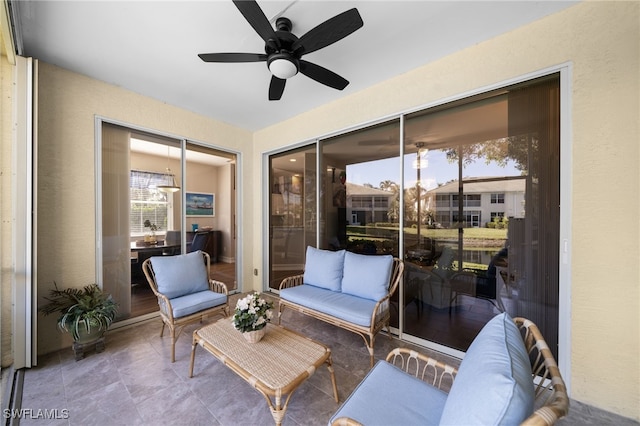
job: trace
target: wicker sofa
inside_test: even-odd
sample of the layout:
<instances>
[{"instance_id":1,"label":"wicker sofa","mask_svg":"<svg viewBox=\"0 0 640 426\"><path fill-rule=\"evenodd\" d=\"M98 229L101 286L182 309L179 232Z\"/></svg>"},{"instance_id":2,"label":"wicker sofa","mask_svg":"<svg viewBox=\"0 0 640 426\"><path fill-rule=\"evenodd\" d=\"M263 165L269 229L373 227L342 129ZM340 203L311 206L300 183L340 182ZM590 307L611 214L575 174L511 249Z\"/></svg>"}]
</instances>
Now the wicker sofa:
<instances>
[{"instance_id":1,"label":"wicker sofa","mask_svg":"<svg viewBox=\"0 0 640 426\"><path fill-rule=\"evenodd\" d=\"M389 327L390 315L389 311L390 299L398 286L402 276L404 265L402 261L389 255L363 255L344 251L330 251L307 247L304 274L285 278L280 285L280 300L278 308L278 323L286 307L358 334L363 338L370 354L370 366L374 361L374 344L377 333L385 327Z\"/></svg>"},{"instance_id":2,"label":"wicker sofa","mask_svg":"<svg viewBox=\"0 0 640 426\"><path fill-rule=\"evenodd\" d=\"M523 318L512 319L507 313L501 313L487 323L472 343L458 369L406 348L397 348L390 352L385 361L379 361L352 393L329 421L332 426L370 424L434 425L518 425L551 425L568 413L569 401L565 385L552 354L535 324Z\"/></svg>"}]
</instances>

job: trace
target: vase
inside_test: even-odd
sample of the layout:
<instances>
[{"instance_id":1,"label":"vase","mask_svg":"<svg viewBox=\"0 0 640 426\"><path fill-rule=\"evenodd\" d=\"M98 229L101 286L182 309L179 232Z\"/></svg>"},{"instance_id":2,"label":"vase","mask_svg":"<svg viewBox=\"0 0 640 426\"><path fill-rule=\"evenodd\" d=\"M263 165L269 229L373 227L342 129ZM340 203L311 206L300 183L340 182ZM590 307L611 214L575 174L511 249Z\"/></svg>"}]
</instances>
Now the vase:
<instances>
[{"instance_id":1,"label":"vase","mask_svg":"<svg viewBox=\"0 0 640 426\"><path fill-rule=\"evenodd\" d=\"M264 337L266 329L262 327L262 329L245 332L242 333L245 339L250 343L256 343L258 342Z\"/></svg>"}]
</instances>

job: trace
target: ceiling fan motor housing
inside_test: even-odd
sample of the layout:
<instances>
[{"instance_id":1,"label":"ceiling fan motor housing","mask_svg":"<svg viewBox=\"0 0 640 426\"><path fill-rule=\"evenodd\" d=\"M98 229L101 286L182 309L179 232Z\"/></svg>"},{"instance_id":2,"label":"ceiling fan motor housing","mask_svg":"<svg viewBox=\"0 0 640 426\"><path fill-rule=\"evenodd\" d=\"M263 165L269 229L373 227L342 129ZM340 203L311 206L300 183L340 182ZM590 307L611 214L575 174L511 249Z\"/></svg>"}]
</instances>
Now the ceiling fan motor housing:
<instances>
[{"instance_id":1,"label":"ceiling fan motor housing","mask_svg":"<svg viewBox=\"0 0 640 426\"><path fill-rule=\"evenodd\" d=\"M265 45L265 51L268 56L267 61L267 66L272 74L278 78L285 79L295 76L298 72L300 68L298 57L292 49L293 43L297 41L298 37L291 33L292 21L285 17L281 17L276 20L276 29L275 34L278 40L269 39Z\"/></svg>"}]
</instances>

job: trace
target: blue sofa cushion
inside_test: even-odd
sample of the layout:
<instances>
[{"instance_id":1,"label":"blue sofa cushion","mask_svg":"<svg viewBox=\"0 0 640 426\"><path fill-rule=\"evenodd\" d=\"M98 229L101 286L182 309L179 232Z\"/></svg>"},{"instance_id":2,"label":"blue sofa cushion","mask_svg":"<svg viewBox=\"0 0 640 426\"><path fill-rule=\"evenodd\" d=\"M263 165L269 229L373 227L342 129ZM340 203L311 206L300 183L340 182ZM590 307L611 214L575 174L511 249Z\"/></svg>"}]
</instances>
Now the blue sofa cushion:
<instances>
[{"instance_id":1,"label":"blue sofa cushion","mask_svg":"<svg viewBox=\"0 0 640 426\"><path fill-rule=\"evenodd\" d=\"M150 258L159 292L172 299L185 295L198 292L209 289L208 279L208 275L202 252L198 251L187 254L172 256L155 256Z\"/></svg>"},{"instance_id":2,"label":"blue sofa cushion","mask_svg":"<svg viewBox=\"0 0 640 426\"><path fill-rule=\"evenodd\" d=\"M367 327L370 326L372 313L376 302L362 298L305 284L280 290L280 298L338 318L348 322Z\"/></svg>"},{"instance_id":3,"label":"blue sofa cushion","mask_svg":"<svg viewBox=\"0 0 640 426\"><path fill-rule=\"evenodd\" d=\"M306 252L305 269L303 279L304 283L334 291L340 291L343 272L345 250L335 251L323 250L308 246Z\"/></svg>"},{"instance_id":4,"label":"blue sofa cushion","mask_svg":"<svg viewBox=\"0 0 640 426\"><path fill-rule=\"evenodd\" d=\"M404 372L400 369L384 361L379 361L351 394L330 420L329 425L337 418L345 416L353 419L365 425L438 425L447 397L446 393Z\"/></svg>"},{"instance_id":5,"label":"blue sofa cushion","mask_svg":"<svg viewBox=\"0 0 640 426\"><path fill-rule=\"evenodd\" d=\"M206 290L195 293L188 294L170 300L174 318L179 318L207 309L224 304L227 300L227 295L209 290Z\"/></svg>"},{"instance_id":6,"label":"blue sofa cushion","mask_svg":"<svg viewBox=\"0 0 640 426\"><path fill-rule=\"evenodd\" d=\"M393 264L393 257L389 255L364 255L347 252L344 259L344 274L342 280L342 292L371 300L378 301L387 295Z\"/></svg>"},{"instance_id":7,"label":"blue sofa cushion","mask_svg":"<svg viewBox=\"0 0 640 426\"><path fill-rule=\"evenodd\" d=\"M511 425L519 424L533 413L534 391L530 361L519 330L510 316L506 313L502 313L490 320L483 328L470 346L460 366L443 411L441 421L441 425Z\"/></svg>"}]
</instances>

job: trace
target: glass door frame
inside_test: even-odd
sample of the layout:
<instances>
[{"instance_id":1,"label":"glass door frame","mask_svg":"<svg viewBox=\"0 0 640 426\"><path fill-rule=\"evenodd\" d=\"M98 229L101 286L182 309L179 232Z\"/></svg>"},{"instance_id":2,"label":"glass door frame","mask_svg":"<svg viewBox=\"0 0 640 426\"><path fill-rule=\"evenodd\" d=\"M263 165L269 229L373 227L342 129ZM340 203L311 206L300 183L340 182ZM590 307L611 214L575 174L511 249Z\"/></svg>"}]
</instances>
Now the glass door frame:
<instances>
[{"instance_id":1,"label":"glass door frame","mask_svg":"<svg viewBox=\"0 0 640 426\"><path fill-rule=\"evenodd\" d=\"M570 391L571 323L571 247L572 243L571 228L572 203L571 198L572 178L571 174L572 166L571 95L572 63L565 63L516 77L423 105L378 119L322 135L315 138L282 147L276 150L263 152L263 194L269 194L269 156L315 143L317 147L317 170L320 170L322 140L367 127L396 118L400 119L400 140L404 142L404 117L409 114L506 87L556 73L560 75L560 184L559 245L558 249L559 263L559 275L558 362L565 375L567 385ZM409 335L404 332L403 315L401 310L399 318L399 330L393 330L402 339L461 358L465 356L463 352ZM263 270L268 271L269 262L268 257L269 249L268 224L269 198L263 196ZM402 160L404 156L404 144L400 143L401 174L405 175ZM402 231L399 236L400 253L405 252ZM265 272L262 283L263 290L268 291L268 278ZM318 217L316 244L319 244L321 218ZM320 179L317 183L317 206L320 206ZM404 222L403 203L400 203L401 230ZM402 194L404 190L404 182L400 183ZM401 285L399 297L403 297Z\"/></svg>"},{"instance_id":2,"label":"glass door frame","mask_svg":"<svg viewBox=\"0 0 640 426\"><path fill-rule=\"evenodd\" d=\"M235 172L235 193L236 213L234 230L236 237L235 255L236 271L236 281L239 285L235 291L242 291L240 286L243 281L242 248L243 244L242 227L237 226L237 223L242 223L242 190L241 177L242 153L218 146L154 129L145 128L137 125L97 115L94 118L94 133L95 149L94 156L95 184L94 188L95 200L95 257L96 273L95 282L102 289L104 284L103 269L103 245L102 234L103 230L102 223L103 218L102 191L102 130L103 124L109 124L129 129L133 131L155 135L179 141L181 151L180 168L180 180L184 189L187 183L186 170L186 151L189 144L198 145L234 155L236 159ZM112 325L113 329L125 326L158 316L158 312L119 320ZM185 230L186 222L186 191L181 190L181 203L180 220L181 228ZM185 233L183 232L181 244L182 253L186 250Z\"/></svg>"}]
</instances>

